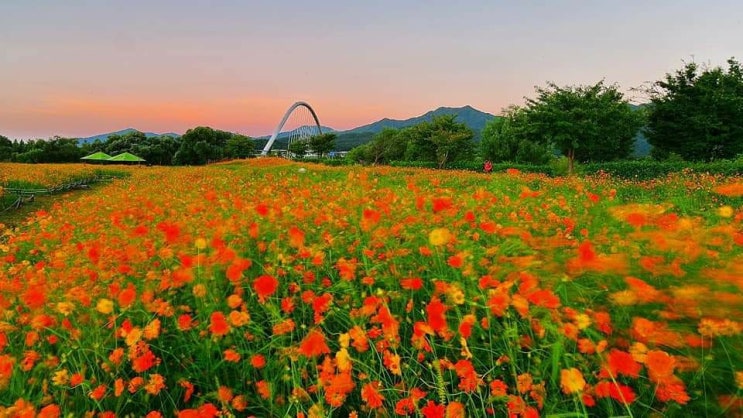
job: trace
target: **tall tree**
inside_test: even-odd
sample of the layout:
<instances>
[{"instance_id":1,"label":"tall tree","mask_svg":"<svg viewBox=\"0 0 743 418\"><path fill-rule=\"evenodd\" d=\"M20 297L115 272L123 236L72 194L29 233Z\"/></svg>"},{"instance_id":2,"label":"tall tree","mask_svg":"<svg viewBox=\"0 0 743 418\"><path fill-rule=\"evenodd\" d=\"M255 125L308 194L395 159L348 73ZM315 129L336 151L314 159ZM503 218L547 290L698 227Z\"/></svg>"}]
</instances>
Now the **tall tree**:
<instances>
[{"instance_id":1,"label":"tall tree","mask_svg":"<svg viewBox=\"0 0 743 418\"><path fill-rule=\"evenodd\" d=\"M237 134L233 134L226 142L225 156L229 158L247 158L252 156L254 151L254 141L250 138L244 135Z\"/></svg>"},{"instance_id":2,"label":"tall tree","mask_svg":"<svg viewBox=\"0 0 743 418\"><path fill-rule=\"evenodd\" d=\"M12 157L13 151L13 143L6 137L0 134L0 162L5 161L10 161Z\"/></svg>"},{"instance_id":3,"label":"tall tree","mask_svg":"<svg viewBox=\"0 0 743 418\"><path fill-rule=\"evenodd\" d=\"M537 164L545 164L553 157L552 146L548 143L535 142L527 138L525 130L528 126L525 121L526 115L524 108L513 106L505 110L502 116L491 119L483 129L481 134L480 151L483 159L495 162L503 162Z\"/></svg>"},{"instance_id":4,"label":"tall tree","mask_svg":"<svg viewBox=\"0 0 743 418\"><path fill-rule=\"evenodd\" d=\"M642 113L634 111L616 85L606 85L601 81L593 85L561 87L549 82L546 88L536 87L537 97L526 101L523 131L525 138L535 143L552 144L568 158L570 173L574 168L574 161L609 161L625 158L630 155L636 134L643 124Z\"/></svg>"},{"instance_id":5,"label":"tall tree","mask_svg":"<svg viewBox=\"0 0 743 418\"><path fill-rule=\"evenodd\" d=\"M743 152L743 72L740 63L732 58L727 61L728 66L727 71L720 67L702 68L694 62L688 63L682 68L671 74L666 74L664 79L656 82L649 90L651 98L646 135L650 144L654 146L654 155L675 153L688 160L710 160L735 157Z\"/></svg>"},{"instance_id":6,"label":"tall tree","mask_svg":"<svg viewBox=\"0 0 743 418\"><path fill-rule=\"evenodd\" d=\"M406 145L401 136L399 130L390 128L385 128L374 136L368 147L368 156L372 161L373 164L388 163L395 160L400 160L404 156Z\"/></svg>"},{"instance_id":7,"label":"tall tree","mask_svg":"<svg viewBox=\"0 0 743 418\"><path fill-rule=\"evenodd\" d=\"M335 145L335 140L337 136L334 132L311 136L308 141L309 148L316 154L321 157L334 149Z\"/></svg>"},{"instance_id":8,"label":"tall tree","mask_svg":"<svg viewBox=\"0 0 743 418\"><path fill-rule=\"evenodd\" d=\"M429 161L434 162L441 168L450 162L470 157L474 148L473 138L474 134L471 129L464 124L456 121L456 115L448 114L434 117L431 121L426 121L419 124L402 130L399 135L406 144L405 159L409 161Z\"/></svg>"},{"instance_id":9,"label":"tall tree","mask_svg":"<svg viewBox=\"0 0 743 418\"><path fill-rule=\"evenodd\" d=\"M213 129L209 127L196 127L187 131L181 138L180 146L174 157L174 163L180 165L202 165L212 161L217 161L224 158L224 151L227 141L233 134L226 132Z\"/></svg>"},{"instance_id":10,"label":"tall tree","mask_svg":"<svg viewBox=\"0 0 743 418\"><path fill-rule=\"evenodd\" d=\"M288 150L295 158L302 159L307 154L309 146L308 141L304 140L297 140L291 142L288 146Z\"/></svg>"}]
</instances>

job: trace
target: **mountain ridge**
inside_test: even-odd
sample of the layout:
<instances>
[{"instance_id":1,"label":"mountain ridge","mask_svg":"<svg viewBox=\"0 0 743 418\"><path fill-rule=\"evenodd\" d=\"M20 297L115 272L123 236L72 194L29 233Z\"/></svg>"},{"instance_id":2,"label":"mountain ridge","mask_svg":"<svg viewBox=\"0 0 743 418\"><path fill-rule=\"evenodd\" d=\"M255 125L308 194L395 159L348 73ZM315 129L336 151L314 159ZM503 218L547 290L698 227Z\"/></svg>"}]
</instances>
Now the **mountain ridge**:
<instances>
[{"instance_id":1,"label":"mountain ridge","mask_svg":"<svg viewBox=\"0 0 743 418\"><path fill-rule=\"evenodd\" d=\"M79 144L83 144L95 142L97 140L103 141L107 140L109 136L116 135L124 135L128 133L135 132L142 132L134 128L126 128L121 130L107 133L99 134L91 136L77 139ZM150 132L143 132L147 138L153 137L166 136L180 137L182 135L175 133L170 132L161 134Z\"/></svg>"}]
</instances>

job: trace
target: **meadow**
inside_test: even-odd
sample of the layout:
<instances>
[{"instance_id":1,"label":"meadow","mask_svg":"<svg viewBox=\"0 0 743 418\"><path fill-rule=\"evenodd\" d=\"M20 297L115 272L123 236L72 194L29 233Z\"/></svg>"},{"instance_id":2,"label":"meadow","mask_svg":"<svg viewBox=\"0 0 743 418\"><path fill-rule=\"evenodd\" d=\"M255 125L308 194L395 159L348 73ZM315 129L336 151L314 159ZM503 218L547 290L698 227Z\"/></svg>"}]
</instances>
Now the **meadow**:
<instances>
[{"instance_id":1,"label":"meadow","mask_svg":"<svg viewBox=\"0 0 743 418\"><path fill-rule=\"evenodd\" d=\"M743 416L743 178L684 172L638 183L602 175L552 178L511 169L491 174L392 167L331 167L263 158L201 167L116 167L130 176L63 197L14 226L0 226L0 416L15 417L210 417L223 416L290 417L403 416L426 417ZM1 181L53 182L79 174L81 165L38 166L0 164Z\"/></svg>"}]
</instances>

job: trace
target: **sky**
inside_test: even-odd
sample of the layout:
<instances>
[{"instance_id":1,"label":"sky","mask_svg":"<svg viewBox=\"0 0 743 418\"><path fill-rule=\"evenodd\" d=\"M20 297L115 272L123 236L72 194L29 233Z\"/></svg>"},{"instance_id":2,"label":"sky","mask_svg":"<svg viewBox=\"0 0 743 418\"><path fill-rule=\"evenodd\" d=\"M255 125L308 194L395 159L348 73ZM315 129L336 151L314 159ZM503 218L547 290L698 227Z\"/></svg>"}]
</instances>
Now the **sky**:
<instances>
[{"instance_id":1,"label":"sky","mask_svg":"<svg viewBox=\"0 0 743 418\"><path fill-rule=\"evenodd\" d=\"M690 61L724 66L729 57L743 58L743 2L736 0L616 0L509 1L505 0L306 0L0 0L0 134L10 138L84 137L132 127L142 131L180 133L199 125L255 136L270 134L290 105L299 99L311 103L323 125L342 131L384 118L407 119L442 106L455 107L468 105L496 115L509 105L519 105L548 81L563 85L616 83L637 103L643 99L630 89L658 80Z\"/></svg>"}]
</instances>

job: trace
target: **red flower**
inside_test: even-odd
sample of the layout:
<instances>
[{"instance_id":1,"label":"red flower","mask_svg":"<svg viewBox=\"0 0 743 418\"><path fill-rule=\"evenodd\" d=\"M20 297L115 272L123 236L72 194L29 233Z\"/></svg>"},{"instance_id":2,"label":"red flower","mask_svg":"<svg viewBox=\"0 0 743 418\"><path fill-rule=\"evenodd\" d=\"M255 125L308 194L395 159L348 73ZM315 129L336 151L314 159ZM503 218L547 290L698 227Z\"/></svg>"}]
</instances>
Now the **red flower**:
<instances>
[{"instance_id":1,"label":"red flower","mask_svg":"<svg viewBox=\"0 0 743 418\"><path fill-rule=\"evenodd\" d=\"M438 297L434 297L431 301L426 307L427 319L428 325L436 332L441 332L446 330L448 326L447 323L445 313L447 311L447 307L440 301Z\"/></svg>"},{"instance_id":2,"label":"red flower","mask_svg":"<svg viewBox=\"0 0 743 418\"><path fill-rule=\"evenodd\" d=\"M410 290L419 290L423 285L423 280L420 278L407 278L409 279L404 279L400 281L400 284L403 289Z\"/></svg>"},{"instance_id":3,"label":"red flower","mask_svg":"<svg viewBox=\"0 0 743 418\"><path fill-rule=\"evenodd\" d=\"M304 355L307 357L316 357L321 355L330 353L330 350L325 341L324 334L316 330L311 330L300 344L299 353Z\"/></svg>"},{"instance_id":4,"label":"red flower","mask_svg":"<svg viewBox=\"0 0 743 418\"><path fill-rule=\"evenodd\" d=\"M622 375L637 378L641 369L641 365L635 361L631 354L617 349L612 349L607 358L607 363L600 373L600 377L615 377Z\"/></svg>"},{"instance_id":5,"label":"red flower","mask_svg":"<svg viewBox=\"0 0 743 418\"><path fill-rule=\"evenodd\" d=\"M536 305L544 307L550 309L554 309L560 306L560 299L550 290L543 289L534 292L530 294L527 298L530 302Z\"/></svg>"},{"instance_id":6,"label":"red flower","mask_svg":"<svg viewBox=\"0 0 743 418\"><path fill-rule=\"evenodd\" d=\"M216 311L211 314L210 321L209 329L213 336L224 336L230 331L230 327L228 323L224 314L220 311Z\"/></svg>"},{"instance_id":7,"label":"red flower","mask_svg":"<svg viewBox=\"0 0 743 418\"><path fill-rule=\"evenodd\" d=\"M258 296L260 303L265 303L267 297L272 295L276 292L279 283L277 279L271 276L267 275L263 275L254 280L253 287Z\"/></svg>"},{"instance_id":8,"label":"red flower","mask_svg":"<svg viewBox=\"0 0 743 418\"><path fill-rule=\"evenodd\" d=\"M445 414L446 410L444 405L438 405L433 400L429 400L426 405L420 410L425 418L445 418Z\"/></svg>"}]
</instances>

